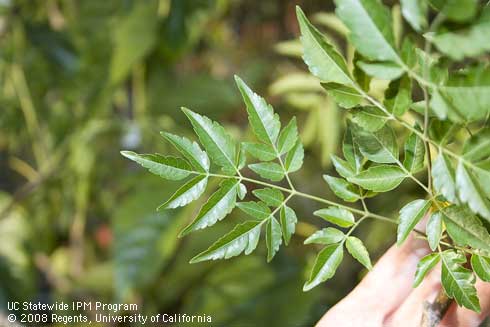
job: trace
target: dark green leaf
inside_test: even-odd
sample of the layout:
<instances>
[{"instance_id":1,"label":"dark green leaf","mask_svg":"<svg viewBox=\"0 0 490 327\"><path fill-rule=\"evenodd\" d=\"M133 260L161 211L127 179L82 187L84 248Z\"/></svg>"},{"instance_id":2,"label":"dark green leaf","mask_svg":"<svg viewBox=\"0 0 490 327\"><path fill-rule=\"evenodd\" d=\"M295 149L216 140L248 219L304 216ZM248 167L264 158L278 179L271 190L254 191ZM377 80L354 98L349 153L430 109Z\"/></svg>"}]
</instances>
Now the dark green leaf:
<instances>
[{"instance_id":1,"label":"dark green leaf","mask_svg":"<svg viewBox=\"0 0 490 327\"><path fill-rule=\"evenodd\" d=\"M426 230L427 238L430 248L434 251L436 250L439 244L442 234L443 227L442 222L442 218L443 214L439 211L440 212L433 213L430 217L427 223Z\"/></svg>"}]
</instances>

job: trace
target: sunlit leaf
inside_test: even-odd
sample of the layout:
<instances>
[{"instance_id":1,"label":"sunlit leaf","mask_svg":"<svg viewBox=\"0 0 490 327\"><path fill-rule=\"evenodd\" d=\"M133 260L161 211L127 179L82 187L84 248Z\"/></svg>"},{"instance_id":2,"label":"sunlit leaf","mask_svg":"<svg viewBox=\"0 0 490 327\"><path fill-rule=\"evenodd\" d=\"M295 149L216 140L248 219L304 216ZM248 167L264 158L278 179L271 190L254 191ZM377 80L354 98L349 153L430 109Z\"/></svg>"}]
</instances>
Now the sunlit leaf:
<instances>
[{"instance_id":1,"label":"sunlit leaf","mask_svg":"<svg viewBox=\"0 0 490 327\"><path fill-rule=\"evenodd\" d=\"M131 151L121 151L121 154L127 158L136 162L147 169L152 173L168 180L180 180L188 176L193 172L192 167L184 160L180 158L169 156L163 156L159 154L138 154Z\"/></svg>"},{"instance_id":2,"label":"sunlit leaf","mask_svg":"<svg viewBox=\"0 0 490 327\"><path fill-rule=\"evenodd\" d=\"M345 236L343 232L337 229L330 227L329 227L317 231L308 237L304 242L304 244L314 244L312 243L328 245L329 244L337 243L344 239Z\"/></svg>"},{"instance_id":3,"label":"sunlit leaf","mask_svg":"<svg viewBox=\"0 0 490 327\"><path fill-rule=\"evenodd\" d=\"M427 274L440 260L440 254L438 253L432 253L423 257L419 262L416 269L414 283L413 281L413 286L414 288L420 285L420 284L423 280Z\"/></svg>"},{"instance_id":4,"label":"sunlit leaf","mask_svg":"<svg viewBox=\"0 0 490 327\"><path fill-rule=\"evenodd\" d=\"M318 216L329 222L341 227L351 227L354 223L354 218L353 214L349 211L345 209L337 207L331 207L327 208L318 210L314 212L314 215Z\"/></svg>"},{"instance_id":5,"label":"sunlit leaf","mask_svg":"<svg viewBox=\"0 0 490 327\"><path fill-rule=\"evenodd\" d=\"M259 240L261 225L268 220L257 221L247 221L238 225L230 232L219 239L206 250L191 259L190 263L195 263L208 260L227 259L238 255L243 252L247 255L254 251L257 246Z\"/></svg>"},{"instance_id":6,"label":"sunlit leaf","mask_svg":"<svg viewBox=\"0 0 490 327\"><path fill-rule=\"evenodd\" d=\"M284 200L284 197L281 191L277 189L271 188L266 188L262 189L257 189L252 191L253 194L269 206L276 207L280 206Z\"/></svg>"},{"instance_id":7,"label":"sunlit leaf","mask_svg":"<svg viewBox=\"0 0 490 327\"><path fill-rule=\"evenodd\" d=\"M369 270L373 269L372 268L371 260L370 259L369 254L362 241L358 238L352 236L348 236L346 240L346 247L349 253L358 261Z\"/></svg>"},{"instance_id":8,"label":"sunlit leaf","mask_svg":"<svg viewBox=\"0 0 490 327\"><path fill-rule=\"evenodd\" d=\"M334 275L336 270L340 264L342 260L343 256L343 243L337 244L332 244L325 247L318 255L316 259L308 281L304 284L303 291L308 291L310 290L319 284L329 279Z\"/></svg>"},{"instance_id":9,"label":"sunlit leaf","mask_svg":"<svg viewBox=\"0 0 490 327\"><path fill-rule=\"evenodd\" d=\"M360 199L361 197L359 193L359 189L353 185L343 179L330 176L326 175L323 175L324 180L327 182L331 190L339 197L345 201L350 202L354 202Z\"/></svg>"},{"instance_id":10,"label":"sunlit leaf","mask_svg":"<svg viewBox=\"0 0 490 327\"><path fill-rule=\"evenodd\" d=\"M266 243L268 251L267 257L267 261L270 262L277 252L279 248L282 243L282 237L281 226L277 220L273 217L269 217L266 229Z\"/></svg>"},{"instance_id":11,"label":"sunlit leaf","mask_svg":"<svg viewBox=\"0 0 490 327\"><path fill-rule=\"evenodd\" d=\"M283 205L280 210L280 219L282 231L282 233L284 240L285 244L288 245L292 235L294 234L297 221L297 217L295 211L289 207L285 205Z\"/></svg>"},{"instance_id":12,"label":"sunlit leaf","mask_svg":"<svg viewBox=\"0 0 490 327\"><path fill-rule=\"evenodd\" d=\"M405 241L409 234L415 227L419 221L423 218L429 209L431 204L431 202L427 200L423 200L419 199L411 202L404 206L400 211L398 228L397 233L397 244L400 245Z\"/></svg>"},{"instance_id":13,"label":"sunlit leaf","mask_svg":"<svg viewBox=\"0 0 490 327\"><path fill-rule=\"evenodd\" d=\"M190 180L176 191L165 203L161 205L158 209L167 209L181 207L186 205L200 197L203 193L207 185L208 177L204 175L199 175Z\"/></svg>"},{"instance_id":14,"label":"sunlit leaf","mask_svg":"<svg viewBox=\"0 0 490 327\"><path fill-rule=\"evenodd\" d=\"M238 180L232 179L227 179L222 182L219 189L214 193L211 196L205 204L201 208L195 220L184 229L180 234L181 237L193 231L205 228L214 224L228 215L236 205L237 188L239 183Z\"/></svg>"},{"instance_id":15,"label":"sunlit leaf","mask_svg":"<svg viewBox=\"0 0 490 327\"><path fill-rule=\"evenodd\" d=\"M358 174L351 177L347 178L349 182L356 184L360 186L365 189L377 192L386 192L395 188L403 181L406 176L405 172L397 166L383 165L374 166Z\"/></svg>"},{"instance_id":16,"label":"sunlit leaf","mask_svg":"<svg viewBox=\"0 0 490 327\"><path fill-rule=\"evenodd\" d=\"M284 164L287 172L294 172L300 169L303 163L304 153L304 149L302 144L300 140L298 140L292 149L287 153Z\"/></svg>"},{"instance_id":17,"label":"sunlit leaf","mask_svg":"<svg viewBox=\"0 0 490 327\"><path fill-rule=\"evenodd\" d=\"M186 138L182 137L166 132L162 132L161 135L171 143L191 164L195 168L199 170L204 172L209 171L209 165L210 167L209 159L207 155L199 146L196 142L192 142Z\"/></svg>"},{"instance_id":18,"label":"sunlit leaf","mask_svg":"<svg viewBox=\"0 0 490 327\"><path fill-rule=\"evenodd\" d=\"M296 119L294 116L289 123L284 128L280 133L277 143L277 152L281 155L291 150L295 144L298 138L298 132L296 123Z\"/></svg>"}]
</instances>

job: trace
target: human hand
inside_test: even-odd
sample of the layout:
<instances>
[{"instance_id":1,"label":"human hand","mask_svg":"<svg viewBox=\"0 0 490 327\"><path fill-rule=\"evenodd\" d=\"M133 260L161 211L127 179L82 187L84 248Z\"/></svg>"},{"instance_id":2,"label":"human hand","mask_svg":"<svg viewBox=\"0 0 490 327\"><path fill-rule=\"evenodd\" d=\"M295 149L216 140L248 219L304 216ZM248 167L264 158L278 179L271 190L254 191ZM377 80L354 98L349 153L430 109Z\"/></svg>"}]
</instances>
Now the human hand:
<instances>
[{"instance_id":1,"label":"human hand","mask_svg":"<svg viewBox=\"0 0 490 327\"><path fill-rule=\"evenodd\" d=\"M364 327L394 326L398 327L429 326L421 323L426 301L433 302L441 291L440 277L441 271L439 266L435 267L415 290L412 286L417 263L425 255L429 253L426 241L418 239L412 236L401 246L392 246L382 257L356 288L341 301L333 307L322 317L317 326L334 327L345 327L349 326ZM455 302L451 302L440 323L439 327L449 327L462 326L466 327L479 326L490 312L490 284L478 280L476 286L481 306L481 314L458 306Z\"/></svg>"}]
</instances>

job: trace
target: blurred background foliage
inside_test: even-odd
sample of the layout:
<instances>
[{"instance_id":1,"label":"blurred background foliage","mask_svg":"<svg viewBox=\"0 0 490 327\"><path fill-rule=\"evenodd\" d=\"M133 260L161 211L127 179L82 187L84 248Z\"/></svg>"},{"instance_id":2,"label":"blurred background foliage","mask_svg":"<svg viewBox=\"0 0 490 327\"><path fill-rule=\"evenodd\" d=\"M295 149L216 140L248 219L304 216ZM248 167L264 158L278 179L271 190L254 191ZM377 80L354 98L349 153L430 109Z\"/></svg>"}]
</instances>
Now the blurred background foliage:
<instances>
[{"instance_id":1,"label":"blurred background foliage","mask_svg":"<svg viewBox=\"0 0 490 327\"><path fill-rule=\"evenodd\" d=\"M239 140L248 136L246 113L231 77L236 73L272 103L284 122L297 114L302 139L307 146L306 168L294 175L294 183L308 193L332 196L319 176L331 170L329 156L337 151L343 132L342 113L322 90L300 60L301 48L298 42L294 6L298 3L334 41L344 46L345 29L330 13L333 9L332 1L246 0L87 0L1 0L0 9L0 307L5 316L7 301L72 301L76 300L138 303L143 313L204 313L213 316L213 326L311 326L327 309L351 290L364 273L359 264L347 258L332 281L308 293L301 290L317 248L301 245L304 239L323 223L310 217L314 204L300 199L294 205L301 223L290 245L279 253L271 264L266 264L264 244L250 256L191 265L187 261L232 227L240 217L238 213L214 227L182 239L176 238L180 229L191 220L202 202L184 209L160 212L154 210L176 189L155 176L148 174L120 156L121 149L163 153L172 151L158 133L163 130L194 137L179 108L185 106L223 122ZM375 257L380 255L393 240L386 231L394 227L371 222L357 230ZM407 184L395 197L369 200L372 210L389 216L418 190Z\"/></svg>"}]
</instances>

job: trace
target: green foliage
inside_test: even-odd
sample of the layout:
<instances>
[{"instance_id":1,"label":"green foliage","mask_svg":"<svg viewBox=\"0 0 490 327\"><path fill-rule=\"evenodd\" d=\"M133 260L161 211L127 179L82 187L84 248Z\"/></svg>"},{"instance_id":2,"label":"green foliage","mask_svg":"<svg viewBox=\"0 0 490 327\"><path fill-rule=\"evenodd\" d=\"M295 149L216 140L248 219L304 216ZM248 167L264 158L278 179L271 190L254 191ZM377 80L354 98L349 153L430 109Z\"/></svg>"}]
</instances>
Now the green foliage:
<instances>
[{"instance_id":1,"label":"green foliage","mask_svg":"<svg viewBox=\"0 0 490 327\"><path fill-rule=\"evenodd\" d=\"M399 21L395 27L389 9L379 0L336 0L336 14L340 20L323 17L325 24L348 36L348 46L356 51L346 61L335 39L325 35L310 22L300 8L296 8L304 62L314 77L299 76L275 83L274 88L287 93L291 102L301 103L305 108L319 103L320 84L323 88L323 96L345 108L346 123L342 147L343 158L332 153L330 159L339 177L328 174L323 176L331 191L347 205L296 190L295 183L305 177L290 174L301 169L305 155L295 116L284 127L272 106L236 76L235 80L244 102L254 140L235 141L222 126L203 115L183 109L206 152L190 140L167 134L163 134L185 158L178 158L159 155L141 155L125 151L124 155L163 178L174 180L190 178L162 207L169 208L184 206L200 196L211 179L223 179L218 189L202 207L197 217L180 235L216 224L237 207L252 219L238 224L203 252L194 257L191 262L231 258L242 253L249 254L257 248L263 231L268 261L273 259L283 243L288 246L296 230L297 214L287 203L292 197L301 197L329 206L312 213L324 222L347 230L325 227L313 232L303 243L323 245L313 264L310 276L302 290L307 291L333 277L342 260L344 248L368 270L373 266L364 242L352 234L365 219L377 219L397 224L396 244L401 245L424 218L428 219L426 232L417 231L420 237L426 238L432 252L419 261L413 286L419 285L430 270L438 263L442 264L441 279L445 292L459 304L475 311L480 311L473 270L483 280L489 280L490 262L484 254L490 253L490 233L481 219L490 220L490 136L486 124L490 111L490 70L484 61L467 65L451 62L451 58L478 58L488 47L479 43L466 51L442 38L447 29L458 28L480 31L486 29L487 13L476 1L455 2L431 1L431 7L425 1L411 0L401 1L401 13L411 28L403 32ZM392 219L369 211L370 199L397 188L405 179L424 192L400 209L398 219ZM248 183L253 184L250 196L258 199L236 203L236 197L245 198ZM466 254L472 254L472 270L465 268ZM428 53L428 42L433 42L440 53ZM315 94L305 98L297 90L314 90ZM248 164L245 152L256 161ZM474 31L469 33L476 42L480 42ZM429 21L433 10L437 17ZM250 170L259 177L249 177ZM296 54L297 47L287 50ZM223 171L214 171L215 166L221 167ZM391 192L399 199L399 192Z\"/></svg>"}]
</instances>

